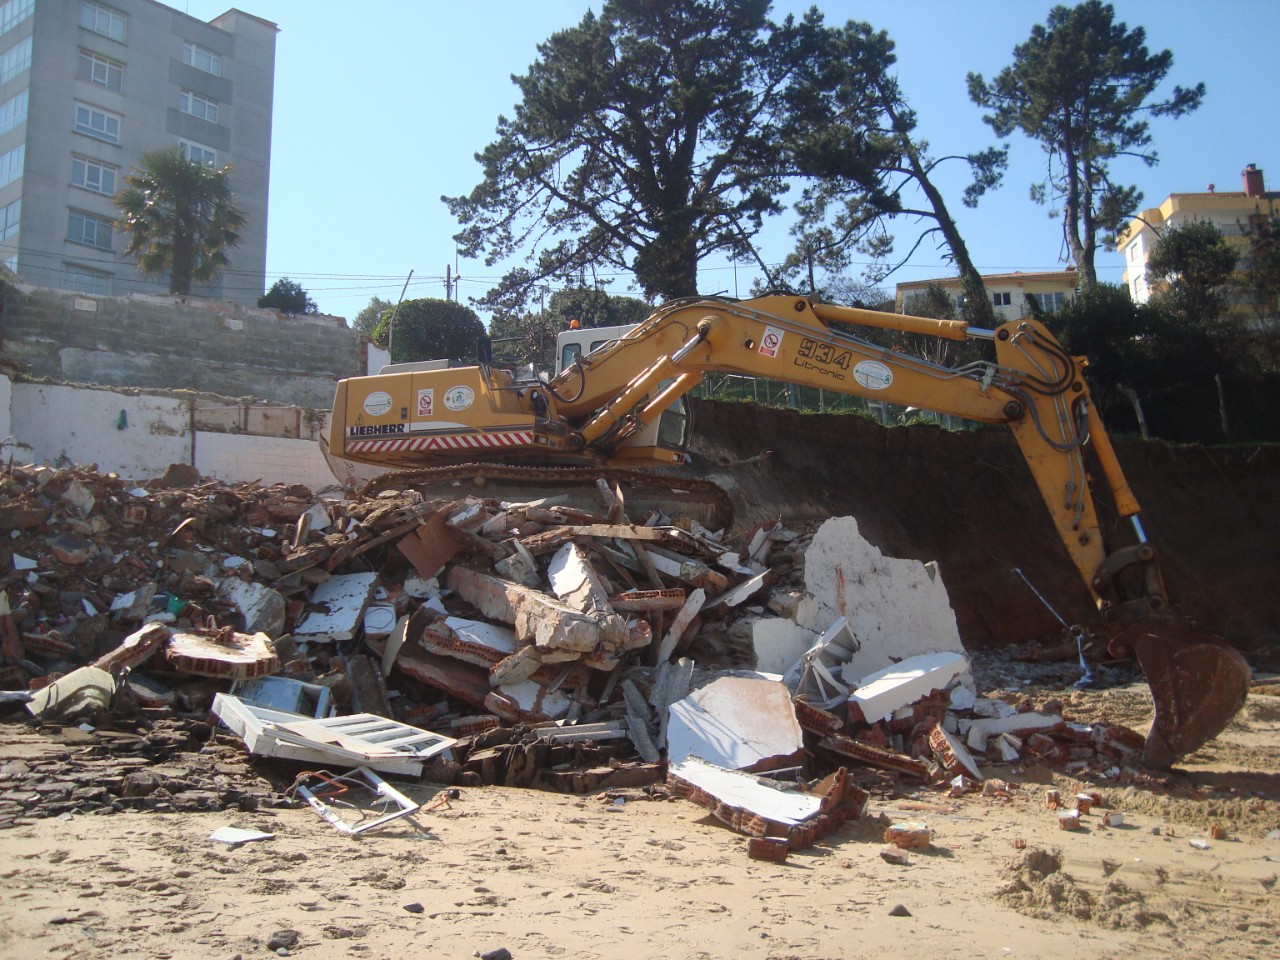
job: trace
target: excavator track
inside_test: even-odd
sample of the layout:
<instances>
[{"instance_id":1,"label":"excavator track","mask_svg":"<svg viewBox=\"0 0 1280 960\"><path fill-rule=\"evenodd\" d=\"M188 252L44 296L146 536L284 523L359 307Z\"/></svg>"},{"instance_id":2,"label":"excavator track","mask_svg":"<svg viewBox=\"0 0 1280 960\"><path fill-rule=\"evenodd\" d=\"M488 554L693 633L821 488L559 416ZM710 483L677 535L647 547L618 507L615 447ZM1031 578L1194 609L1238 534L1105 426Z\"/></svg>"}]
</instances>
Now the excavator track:
<instances>
[{"instance_id":1,"label":"excavator track","mask_svg":"<svg viewBox=\"0 0 1280 960\"><path fill-rule=\"evenodd\" d=\"M373 496L385 490L428 487L469 482L480 488L477 495L491 496L483 491L486 486L503 484L518 487L552 488L557 493L594 491L598 480L603 479L611 486L621 485L629 503L635 500L671 503L712 530L728 528L733 523L734 508L728 492L711 481L641 470L589 467L548 467L487 463L467 463L384 473L367 482L359 491L363 496Z\"/></svg>"}]
</instances>

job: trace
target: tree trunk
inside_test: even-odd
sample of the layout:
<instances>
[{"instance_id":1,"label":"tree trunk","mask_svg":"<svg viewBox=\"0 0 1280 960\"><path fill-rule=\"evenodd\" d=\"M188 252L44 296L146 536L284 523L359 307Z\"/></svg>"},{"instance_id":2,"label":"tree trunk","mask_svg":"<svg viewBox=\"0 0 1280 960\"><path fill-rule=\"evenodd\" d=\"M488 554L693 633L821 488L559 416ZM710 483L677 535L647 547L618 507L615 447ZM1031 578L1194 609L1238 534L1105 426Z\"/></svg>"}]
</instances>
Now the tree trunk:
<instances>
[{"instance_id":1,"label":"tree trunk","mask_svg":"<svg viewBox=\"0 0 1280 960\"><path fill-rule=\"evenodd\" d=\"M912 175L926 196L957 268L967 301L966 317L989 329L998 326L993 303L988 295L980 274L973 263L963 239L945 204L945 200L929 178L918 151L907 133L900 131L902 125L896 106L881 87L879 91L885 102L885 110L898 133L899 141L908 160Z\"/></svg>"},{"instance_id":2,"label":"tree trunk","mask_svg":"<svg viewBox=\"0 0 1280 960\"><path fill-rule=\"evenodd\" d=\"M928 199L935 215L935 219L947 243L958 271L966 298L966 318L990 329L997 326L993 303L988 295L980 274L972 261L965 244L941 194L929 179L914 147L908 147L907 152L913 175Z\"/></svg>"},{"instance_id":3,"label":"tree trunk","mask_svg":"<svg viewBox=\"0 0 1280 960\"><path fill-rule=\"evenodd\" d=\"M1214 378L1217 390L1219 407L1220 422L1225 440L1230 440L1231 436L1229 424L1226 397L1222 377L1220 373L1215 373Z\"/></svg>"},{"instance_id":4,"label":"tree trunk","mask_svg":"<svg viewBox=\"0 0 1280 960\"><path fill-rule=\"evenodd\" d=\"M179 235L174 235L173 242L170 284L170 293L175 295L190 296L195 265L194 261L195 257L194 246L190 238Z\"/></svg>"}]
</instances>

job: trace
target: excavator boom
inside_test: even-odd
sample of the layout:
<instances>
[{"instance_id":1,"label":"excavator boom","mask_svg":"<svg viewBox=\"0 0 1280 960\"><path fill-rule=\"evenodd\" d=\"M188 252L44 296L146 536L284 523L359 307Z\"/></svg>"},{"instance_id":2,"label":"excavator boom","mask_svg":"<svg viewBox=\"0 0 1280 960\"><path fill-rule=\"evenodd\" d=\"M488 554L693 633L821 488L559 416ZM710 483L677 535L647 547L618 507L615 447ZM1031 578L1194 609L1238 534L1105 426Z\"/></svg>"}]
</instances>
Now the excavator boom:
<instances>
[{"instance_id":1,"label":"excavator boom","mask_svg":"<svg viewBox=\"0 0 1280 960\"><path fill-rule=\"evenodd\" d=\"M331 422L328 450L339 458L393 467L451 466L471 461L629 468L679 465L685 461L689 428L682 401L709 373L720 372L776 380L1008 426L1021 450L1062 543L1097 604L1117 652L1136 655L1153 689L1156 717L1145 760L1163 767L1218 734L1243 703L1251 674L1243 658L1224 642L1190 628L1167 602L1155 554L1141 526L1139 508L1092 402L1081 359L1070 356L1039 320L1024 318L981 331L966 324L844 307L780 294L743 301L698 297L666 304L624 336L579 359L551 379L521 378L491 365L424 370L412 363L376 376L339 382ZM949 367L879 346L865 335L866 327L922 334L953 340L990 340L995 359ZM1129 519L1134 542L1110 550L1103 538L1085 463L1085 448L1091 444L1119 516Z\"/></svg>"}]
</instances>

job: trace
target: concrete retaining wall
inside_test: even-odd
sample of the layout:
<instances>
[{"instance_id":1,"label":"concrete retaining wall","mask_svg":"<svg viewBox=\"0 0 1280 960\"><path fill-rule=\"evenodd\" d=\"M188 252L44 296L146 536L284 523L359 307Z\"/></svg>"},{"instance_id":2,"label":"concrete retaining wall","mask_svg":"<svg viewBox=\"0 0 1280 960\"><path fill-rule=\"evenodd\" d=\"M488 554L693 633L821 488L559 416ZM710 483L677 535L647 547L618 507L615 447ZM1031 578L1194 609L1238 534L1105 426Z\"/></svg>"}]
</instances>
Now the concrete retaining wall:
<instances>
[{"instance_id":1,"label":"concrete retaining wall","mask_svg":"<svg viewBox=\"0 0 1280 960\"><path fill-rule=\"evenodd\" d=\"M27 376L55 381L167 390L187 389L230 397L251 397L311 408L329 407L337 379L366 374L370 364L368 339L335 316L286 317L273 311L202 299L154 296L102 297L5 284L0 322L0 355L14 361Z\"/></svg>"}]
</instances>

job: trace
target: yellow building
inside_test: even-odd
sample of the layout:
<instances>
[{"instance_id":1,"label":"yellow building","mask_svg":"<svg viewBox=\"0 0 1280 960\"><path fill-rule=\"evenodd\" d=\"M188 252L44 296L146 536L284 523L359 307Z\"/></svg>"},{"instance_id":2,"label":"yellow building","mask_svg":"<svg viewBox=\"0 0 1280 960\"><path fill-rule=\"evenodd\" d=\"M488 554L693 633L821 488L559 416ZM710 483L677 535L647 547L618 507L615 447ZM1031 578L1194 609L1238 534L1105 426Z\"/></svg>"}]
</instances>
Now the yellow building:
<instances>
[{"instance_id":1,"label":"yellow building","mask_svg":"<svg viewBox=\"0 0 1280 960\"><path fill-rule=\"evenodd\" d=\"M1214 223L1226 238L1234 238L1243 246L1245 233L1251 219L1255 217L1269 217L1280 211L1280 192L1266 192L1263 171L1250 163L1242 172L1243 189L1239 192L1217 192L1212 183L1204 193L1172 193L1157 207L1144 210L1118 235L1118 248L1125 259L1124 281L1134 302L1147 302L1152 291L1146 268L1149 256L1159 236L1166 228L1180 226L1192 221L1208 221Z\"/></svg>"},{"instance_id":2,"label":"yellow building","mask_svg":"<svg viewBox=\"0 0 1280 960\"><path fill-rule=\"evenodd\" d=\"M1020 318L1031 314L1030 301L1034 298L1045 312L1055 312L1065 303L1076 296L1078 277L1073 266L1061 271L1030 272L984 275L982 279L987 295L991 300L997 320L1001 322ZM951 297L959 312L963 304L963 289L959 277L897 283L895 294L895 311L905 313L905 305L912 297L923 293L931 286L939 286Z\"/></svg>"}]
</instances>

